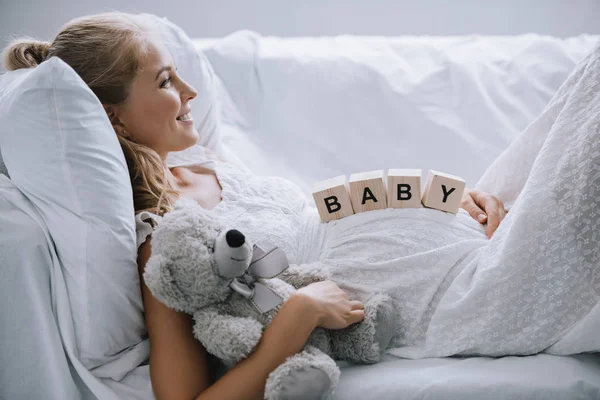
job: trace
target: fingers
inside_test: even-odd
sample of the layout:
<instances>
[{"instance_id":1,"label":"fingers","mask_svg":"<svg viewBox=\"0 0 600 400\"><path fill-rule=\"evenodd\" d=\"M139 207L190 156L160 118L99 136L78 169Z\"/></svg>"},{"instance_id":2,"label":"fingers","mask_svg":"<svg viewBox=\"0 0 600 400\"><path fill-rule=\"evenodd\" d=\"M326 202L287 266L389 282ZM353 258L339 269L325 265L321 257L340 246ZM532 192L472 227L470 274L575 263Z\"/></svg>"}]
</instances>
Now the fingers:
<instances>
[{"instance_id":1,"label":"fingers","mask_svg":"<svg viewBox=\"0 0 600 400\"><path fill-rule=\"evenodd\" d=\"M497 210L492 210L488 215L488 222L486 230L486 233L489 240L498 227L500 223L500 218L499 214Z\"/></svg>"},{"instance_id":2,"label":"fingers","mask_svg":"<svg viewBox=\"0 0 600 400\"><path fill-rule=\"evenodd\" d=\"M349 325L362 321L364 318L364 309L359 309L355 310L351 310L349 318L347 320L347 321Z\"/></svg>"},{"instance_id":3,"label":"fingers","mask_svg":"<svg viewBox=\"0 0 600 400\"><path fill-rule=\"evenodd\" d=\"M364 305L362 302L354 300L355 301L350 301L351 309L352 310L364 310Z\"/></svg>"},{"instance_id":4,"label":"fingers","mask_svg":"<svg viewBox=\"0 0 600 400\"><path fill-rule=\"evenodd\" d=\"M506 215L506 211L502 202L496 197L490 194L476 190L470 190L467 194L463 196L463 200L461 206L466 209L470 213L472 217L478 220L479 211L475 208L483 209L483 212L488 216L480 221L483 225L487 221L486 236L490 239Z\"/></svg>"},{"instance_id":5,"label":"fingers","mask_svg":"<svg viewBox=\"0 0 600 400\"><path fill-rule=\"evenodd\" d=\"M488 218L486 214L477 204L473 196L475 193L475 191L470 191L465 193L461 201L461 208L465 209L474 219L482 224L484 224Z\"/></svg>"},{"instance_id":6,"label":"fingers","mask_svg":"<svg viewBox=\"0 0 600 400\"><path fill-rule=\"evenodd\" d=\"M484 208L488 215L488 221L487 225L486 232L488 239L491 238L504 218L506 214L506 210L504 208L503 203L493 196L487 195L484 201Z\"/></svg>"}]
</instances>

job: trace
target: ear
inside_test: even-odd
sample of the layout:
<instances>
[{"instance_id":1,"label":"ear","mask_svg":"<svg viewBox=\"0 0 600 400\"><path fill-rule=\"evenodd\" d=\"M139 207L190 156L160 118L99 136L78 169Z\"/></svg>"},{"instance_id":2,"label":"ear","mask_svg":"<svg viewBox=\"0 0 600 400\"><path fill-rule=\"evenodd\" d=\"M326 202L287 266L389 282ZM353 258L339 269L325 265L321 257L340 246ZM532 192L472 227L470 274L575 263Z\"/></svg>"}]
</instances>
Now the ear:
<instances>
[{"instance_id":1,"label":"ear","mask_svg":"<svg viewBox=\"0 0 600 400\"><path fill-rule=\"evenodd\" d=\"M126 131L123 123L119 117L120 112L120 108L118 106L103 104L103 107L114 129L117 134L123 137L130 137L131 135Z\"/></svg>"}]
</instances>

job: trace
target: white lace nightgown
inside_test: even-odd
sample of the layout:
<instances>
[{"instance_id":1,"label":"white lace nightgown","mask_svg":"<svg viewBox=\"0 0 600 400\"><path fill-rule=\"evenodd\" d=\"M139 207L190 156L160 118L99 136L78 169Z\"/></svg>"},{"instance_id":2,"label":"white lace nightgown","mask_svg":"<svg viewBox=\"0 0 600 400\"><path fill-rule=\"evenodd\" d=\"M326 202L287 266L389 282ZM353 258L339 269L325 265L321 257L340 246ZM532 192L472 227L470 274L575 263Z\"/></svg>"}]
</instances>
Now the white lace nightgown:
<instances>
[{"instance_id":1,"label":"white lace nightgown","mask_svg":"<svg viewBox=\"0 0 600 400\"><path fill-rule=\"evenodd\" d=\"M474 256L476 251L488 242L484 227L473 219L462 209L455 215L432 209L388 209L362 213L327 223L322 223L313 202L293 183L280 177L262 177L246 173L231 164L218 163L213 166L222 188L222 201L212 210L228 227L237 228L255 242L267 241L282 247L292 264L318 263L334 272L334 280L358 299L372 291L385 291L395 299L398 318L403 322L393 346L403 347L413 343L423 335L432 301L442 284L457 273L468 259Z\"/></svg>"}]
</instances>

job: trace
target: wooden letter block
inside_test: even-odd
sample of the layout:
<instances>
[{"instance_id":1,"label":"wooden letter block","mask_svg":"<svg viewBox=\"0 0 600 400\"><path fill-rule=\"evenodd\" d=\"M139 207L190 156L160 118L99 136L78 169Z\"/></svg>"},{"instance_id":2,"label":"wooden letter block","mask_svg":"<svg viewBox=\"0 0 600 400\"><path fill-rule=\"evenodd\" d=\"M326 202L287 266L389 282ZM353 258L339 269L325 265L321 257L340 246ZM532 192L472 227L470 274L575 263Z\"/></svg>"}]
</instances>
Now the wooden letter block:
<instances>
[{"instance_id":1,"label":"wooden letter block","mask_svg":"<svg viewBox=\"0 0 600 400\"><path fill-rule=\"evenodd\" d=\"M465 181L459 177L432 170L429 170L422 198L423 206L429 207L456 214L459 208L463 193L465 189Z\"/></svg>"},{"instance_id":2,"label":"wooden letter block","mask_svg":"<svg viewBox=\"0 0 600 400\"><path fill-rule=\"evenodd\" d=\"M322 221L327 222L349 216L354 214L348 191L348 184L345 175L340 176L316 183L313 187L313 197Z\"/></svg>"},{"instance_id":3,"label":"wooden letter block","mask_svg":"<svg viewBox=\"0 0 600 400\"><path fill-rule=\"evenodd\" d=\"M350 196L355 214L356 213L387 208L386 196L386 189L383 170L374 171L352 174L349 179L350 189Z\"/></svg>"},{"instance_id":4,"label":"wooden letter block","mask_svg":"<svg viewBox=\"0 0 600 400\"><path fill-rule=\"evenodd\" d=\"M421 169L388 169L388 192L387 203L388 207L397 208L422 208L421 197Z\"/></svg>"}]
</instances>

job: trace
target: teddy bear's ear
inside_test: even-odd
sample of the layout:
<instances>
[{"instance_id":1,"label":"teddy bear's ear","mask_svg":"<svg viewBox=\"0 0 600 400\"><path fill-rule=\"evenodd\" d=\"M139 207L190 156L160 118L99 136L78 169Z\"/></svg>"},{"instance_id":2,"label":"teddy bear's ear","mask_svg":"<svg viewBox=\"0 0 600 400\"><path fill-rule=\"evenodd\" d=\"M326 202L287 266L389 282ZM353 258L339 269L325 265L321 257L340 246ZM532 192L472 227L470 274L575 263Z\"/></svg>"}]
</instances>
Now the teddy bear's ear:
<instances>
[{"instance_id":1,"label":"teddy bear's ear","mask_svg":"<svg viewBox=\"0 0 600 400\"><path fill-rule=\"evenodd\" d=\"M188 313L192 313L223 299L230 294L229 280L218 275L214 254L214 243L222 228L218 218L192 200L182 198L177 201L173 210L165 214L152 234L152 253L146 265L143 277L152 294L160 301L171 308Z\"/></svg>"},{"instance_id":2,"label":"teddy bear's ear","mask_svg":"<svg viewBox=\"0 0 600 400\"><path fill-rule=\"evenodd\" d=\"M170 308L192 314L195 311L189 307L189 302L186 301L187 297L177 285L177 280L172 276L172 272L168 261L161 255L152 255L147 261L143 275L144 282L154 297Z\"/></svg>"}]
</instances>

